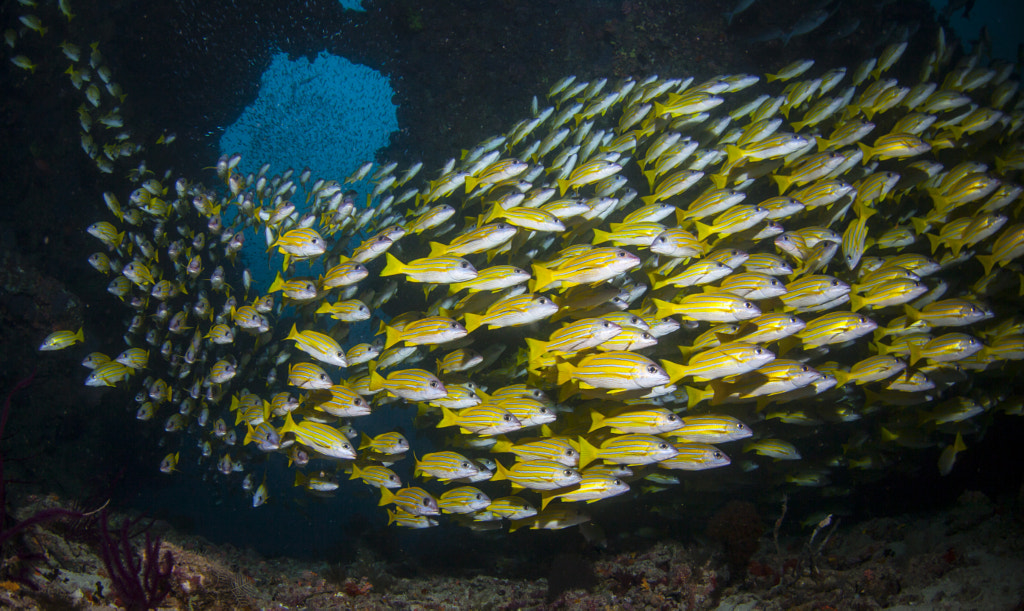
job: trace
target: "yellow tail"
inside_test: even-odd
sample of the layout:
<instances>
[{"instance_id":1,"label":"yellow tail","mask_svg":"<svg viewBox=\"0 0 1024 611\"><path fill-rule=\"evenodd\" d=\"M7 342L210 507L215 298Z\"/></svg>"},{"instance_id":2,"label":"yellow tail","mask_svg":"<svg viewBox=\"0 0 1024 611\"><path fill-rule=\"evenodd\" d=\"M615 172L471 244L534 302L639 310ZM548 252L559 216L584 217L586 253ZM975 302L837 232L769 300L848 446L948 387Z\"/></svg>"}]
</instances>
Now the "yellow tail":
<instances>
[{"instance_id":1,"label":"yellow tail","mask_svg":"<svg viewBox=\"0 0 1024 611\"><path fill-rule=\"evenodd\" d=\"M588 442L587 439L581 436L579 439L579 449L580 457L578 469L582 470L586 465L599 458L600 453L600 449Z\"/></svg>"},{"instance_id":2,"label":"yellow tail","mask_svg":"<svg viewBox=\"0 0 1024 611\"><path fill-rule=\"evenodd\" d=\"M535 263L532 267L534 274L534 285L531 291L540 291L555 283L554 275L553 271Z\"/></svg>"},{"instance_id":3,"label":"yellow tail","mask_svg":"<svg viewBox=\"0 0 1024 611\"><path fill-rule=\"evenodd\" d=\"M386 276L396 275L405 272L405 265L390 253L386 253L386 260L387 262L380 276Z\"/></svg>"},{"instance_id":4,"label":"yellow tail","mask_svg":"<svg viewBox=\"0 0 1024 611\"><path fill-rule=\"evenodd\" d=\"M472 332L481 326L484 316L467 312L464 316L464 326L468 332Z\"/></svg>"}]
</instances>

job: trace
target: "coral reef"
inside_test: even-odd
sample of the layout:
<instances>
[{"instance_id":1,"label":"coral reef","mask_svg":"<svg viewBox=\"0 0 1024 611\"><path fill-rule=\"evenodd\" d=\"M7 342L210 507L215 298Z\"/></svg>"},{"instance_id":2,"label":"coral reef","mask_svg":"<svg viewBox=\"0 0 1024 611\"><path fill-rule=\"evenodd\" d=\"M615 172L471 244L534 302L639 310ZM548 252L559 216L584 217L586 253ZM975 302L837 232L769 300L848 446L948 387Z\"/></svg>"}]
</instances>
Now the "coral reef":
<instances>
[{"instance_id":1,"label":"coral reef","mask_svg":"<svg viewBox=\"0 0 1024 611\"><path fill-rule=\"evenodd\" d=\"M500 567L455 570L442 564L412 568L404 557L386 561L367 551L348 561L330 564L285 558L266 559L253 552L183 534L157 521L151 530L162 539L161 548L175 557L170 593L159 608L188 609L528 609L767 609L872 609L908 606L941 610L1018 608L1024 601L1024 586L1016 577L1024 571L1024 525L1019 506L995 503L982 493L965 493L951 511L876 519L858 523L844 521L822 549L813 569L804 559L811 530L786 523L776 553L769 532L763 536L742 577L733 577L730 554L698 539L682 542L663 536L655 544L624 531L610 541L607 551L584 546L577 552L564 551L538 563L549 567L543 577L537 576L538 558L527 554L509 554ZM97 546L84 533L68 535L70 524L47 523L28 528L27 549L43 558L35 567L36 591L11 581L0 582L0 608L112 608L117 602ZM54 498L36 498L15 517L61 507ZM749 521L748 508L735 506L717 515ZM114 515L114 523L138 518Z\"/></svg>"}]
</instances>

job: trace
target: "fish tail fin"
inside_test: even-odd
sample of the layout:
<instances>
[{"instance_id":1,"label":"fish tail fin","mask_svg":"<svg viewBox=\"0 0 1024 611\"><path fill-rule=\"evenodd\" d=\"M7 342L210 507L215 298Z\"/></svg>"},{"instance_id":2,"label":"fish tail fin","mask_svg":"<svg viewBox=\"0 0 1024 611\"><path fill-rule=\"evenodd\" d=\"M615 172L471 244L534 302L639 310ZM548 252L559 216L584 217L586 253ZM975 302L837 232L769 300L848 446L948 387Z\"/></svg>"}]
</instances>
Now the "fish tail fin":
<instances>
[{"instance_id":1,"label":"fish tail fin","mask_svg":"<svg viewBox=\"0 0 1024 611\"><path fill-rule=\"evenodd\" d=\"M689 374L689 367L667 360L660 360L661 365L670 378L669 384L674 384Z\"/></svg>"},{"instance_id":2,"label":"fish tail fin","mask_svg":"<svg viewBox=\"0 0 1024 611\"><path fill-rule=\"evenodd\" d=\"M819 152L822 152L830 147L832 143L831 141L823 137L818 136L816 140Z\"/></svg>"},{"instance_id":3,"label":"fish tail fin","mask_svg":"<svg viewBox=\"0 0 1024 611\"><path fill-rule=\"evenodd\" d=\"M869 146L861 142L857 142L858 147L860 148L863 154L862 160L862 164L867 164L870 159L874 154L874 150Z\"/></svg>"},{"instance_id":4,"label":"fish tail fin","mask_svg":"<svg viewBox=\"0 0 1024 611\"><path fill-rule=\"evenodd\" d=\"M557 179L557 183L559 188L560 195L563 196L569 187L569 179Z\"/></svg>"},{"instance_id":5,"label":"fish tail fin","mask_svg":"<svg viewBox=\"0 0 1024 611\"><path fill-rule=\"evenodd\" d=\"M388 276L395 275L405 272L405 265L390 253L385 253L387 262L380 274L382 276ZM431 256L434 256L432 251Z\"/></svg>"},{"instance_id":6,"label":"fish tail fin","mask_svg":"<svg viewBox=\"0 0 1024 611\"><path fill-rule=\"evenodd\" d=\"M851 307L851 311L855 312L861 309L865 304L865 298L858 295L851 295L850 300Z\"/></svg>"},{"instance_id":7,"label":"fish tail fin","mask_svg":"<svg viewBox=\"0 0 1024 611\"><path fill-rule=\"evenodd\" d=\"M837 387L843 386L851 379L851 374L847 372L840 370L836 370L833 374L837 381Z\"/></svg>"},{"instance_id":8,"label":"fish tail fin","mask_svg":"<svg viewBox=\"0 0 1024 611\"><path fill-rule=\"evenodd\" d=\"M273 293L282 290L284 285L284 281L282 277L280 272L278 272L274 280L268 289L268 293Z\"/></svg>"},{"instance_id":9,"label":"fish tail fin","mask_svg":"<svg viewBox=\"0 0 1024 611\"><path fill-rule=\"evenodd\" d=\"M954 452L958 452L968 449L962 438L962 434L958 431L953 447Z\"/></svg>"},{"instance_id":10,"label":"fish tail fin","mask_svg":"<svg viewBox=\"0 0 1024 611\"><path fill-rule=\"evenodd\" d=\"M928 239L931 246L931 250L932 254L935 254L939 247L943 245L943 240L941 236L926 233L925 235Z\"/></svg>"},{"instance_id":11,"label":"fish tail fin","mask_svg":"<svg viewBox=\"0 0 1024 611\"><path fill-rule=\"evenodd\" d=\"M703 242L715 232L715 228L711 225L707 225L698 221L695 221L695 225L697 230L698 236L698 240Z\"/></svg>"},{"instance_id":12,"label":"fish tail fin","mask_svg":"<svg viewBox=\"0 0 1024 611\"><path fill-rule=\"evenodd\" d=\"M660 299L654 298L652 302L656 309L655 314L656 318L664 318L670 316L675 313L674 304Z\"/></svg>"},{"instance_id":13,"label":"fish tail fin","mask_svg":"<svg viewBox=\"0 0 1024 611\"><path fill-rule=\"evenodd\" d=\"M293 485L296 487L305 486L308 481L308 477L304 473L300 471L296 471L295 481Z\"/></svg>"},{"instance_id":14,"label":"fish tail fin","mask_svg":"<svg viewBox=\"0 0 1024 611\"><path fill-rule=\"evenodd\" d=\"M364 474L364 472L357 464L353 463L351 467L350 480L357 479L361 478Z\"/></svg>"},{"instance_id":15,"label":"fish tail fin","mask_svg":"<svg viewBox=\"0 0 1024 611\"><path fill-rule=\"evenodd\" d=\"M394 503L396 499L395 495L386 487L380 487L381 495L381 499L378 504L378 506L383 506L389 504Z\"/></svg>"},{"instance_id":16,"label":"fish tail fin","mask_svg":"<svg viewBox=\"0 0 1024 611\"><path fill-rule=\"evenodd\" d=\"M711 405L719 405L730 395L731 386L722 380L713 380L710 384L710 389L712 394L711 401Z\"/></svg>"},{"instance_id":17,"label":"fish tail fin","mask_svg":"<svg viewBox=\"0 0 1024 611\"><path fill-rule=\"evenodd\" d=\"M442 413L442 418L436 427L440 428L457 425L457 417L455 412L445 407L441 407Z\"/></svg>"},{"instance_id":18,"label":"fish tail fin","mask_svg":"<svg viewBox=\"0 0 1024 611\"><path fill-rule=\"evenodd\" d=\"M782 356L795 348L799 347L802 342L798 337L792 335L780 339L778 342L778 356Z\"/></svg>"},{"instance_id":19,"label":"fish tail fin","mask_svg":"<svg viewBox=\"0 0 1024 611\"><path fill-rule=\"evenodd\" d=\"M984 255L979 255L975 258L983 265L986 276L991 273L992 268L996 265L996 259L995 255L988 256Z\"/></svg>"},{"instance_id":20,"label":"fish tail fin","mask_svg":"<svg viewBox=\"0 0 1024 611\"><path fill-rule=\"evenodd\" d=\"M730 144L726 146L727 160L727 166L730 167L732 166L743 157L743 151L738 146ZM723 174L727 174L725 171Z\"/></svg>"},{"instance_id":21,"label":"fish tail fin","mask_svg":"<svg viewBox=\"0 0 1024 611\"><path fill-rule=\"evenodd\" d=\"M906 316L908 320L912 321L916 321L921 320L921 312L913 307L909 304L904 304L904 311Z\"/></svg>"},{"instance_id":22,"label":"fish tail fin","mask_svg":"<svg viewBox=\"0 0 1024 611\"><path fill-rule=\"evenodd\" d=\"M78 331L74 334L73 339L78 342L84 342L84 327L80 327ZM148 351L147 354L148 357Z\"/></svg>"},{"instance_id":23,"label":"fish tail fin","mask_svg":"<svg viewBox=\"0 0 1024 611\"><path fill-rule=\"evenodd\" d=\"M444 255L448 247L447 245L441 243L435 242L429 242L430 251L429 256L431 257L435 257Z\"/></svg>"},{"instance_id":24,"label":"fish tail fin","mask_svg":"<svg viewBox=\"0 0 1024 611\"><path fill-rule=\"evenodd\" d=\"M402 336L401 331L389 326L385 327L386 336L385 345L385 349L389 348L398 343L402 341Z\"/></svg>"},{"instance_id":25,"label":"fish tail fin","mask_svg":"<svg viewBox=\"0 0 1024 611\"><path fill-rule=\"evenodd\" d=\"M384 389L385 380L375 369L371 368L370 376L369 389L375 392Z\"/></svg>"},{"instance_id":26,"label":"fish tail fin","mask_svg":"<svg viewBox=\"0 0 1024 611\"><path fill-rule=\"evenodd\" d=\"M464 314L464 326L467 332L472 332L481 326L484 317L485 316L468 312Z\"/></svg>"},{"instance_id":27,"label":"fish tail fin","mask_svg":"<svg viewBox=\"0 0 1024 611\"><path fill-rule=\"evenodd\" d=\"M592 241L593 244L600 244L608 241L612 239L612 234L609 232L603 231L595 228L593 231L594 233L594 237Z\"/></svg>"},{"instance_id":28,"label":"fish tail fin","mask_svg":"<svg viewBox=\"0 0 1024 611\"><path fill-rule=\"evenodd\" d=\"M708 176L717 189L723 189L727 186L728 178L728 173L723 171L722 173L711 174Z\"/></svg>"},{"instance_id":29,"label":"fish tail fin","mask_svg":"<svg viewBox=\"0 0 1024 611\"><path fill-rule=\"evenodd\" d=\"M592 422L588 432L589 433L594 431L607 425L603 424L605 419L604 415L596 410L591 410L591 420Z\"/></svg>"},{"instance_id":30,"label":"fish tail fin","mask_svg":"<svg viewBox=\"0 0 1024 611\"><path fill-rule=\"evenodd\" d=\"M555 283L553 271L539 264L534 263L532 267L534 274L532 291L540 291Z\"/></svg>"},{"instance_id":31,"label":"fish tail fin","mask_svg":"<svg viewBox=\"0 0 1024 611\"><path fill-rule=\"evenodd\" d=\"M582 469L587 465L595 460L599 457L600 450L589 442L585 437L579 436L579 456L580 454L578 469Z\"/></svg>"},{"instance_id":32,"label":"fish tail fin","mask_svg":"<svg viewBox=\"0 0 1024 611\"><path fill-rule=\"evenodd\" d=\"M285 424L278 430L282 434L298 431L298 428L294 421L290 412L288 412L285 417Z\"/></svg>"},{"instance_id":33,"label":"fish tail fin","mask_svg":"<svg viewBox=\"0 0 1024 611\"><path fill-rule=\"evenodd\" d=\"M372 438L367 434L364 431L361 435L361 442L357 449L362 450L368 447L371 447L372 443Z\"/></svg>"},{"instance_id":34,"label":"fish tail fin","mask_svg":"<svg viewBox=\"0 0 1024 611\"><path fill-rule=\"evenodd\" d=\"M660 274L655 271L651 271L648 275L648 277L651 283L652 290L657 290L669 284L668 280L668 276Z\"/></svg>"},{"instance_id":35,"label":"fish tail fin","mask_svg":"<svg viewBox=\"0 0 1024 611\"><path fill-rule=\"evenodd\" d=\"M573 365L566 361L561 361L556 364L557 379L556 383L560 386L567 384L572 379L572 375L575 369Z\"/></svg>"},{"instance_id":36,"label":"fish tail fin","mask_svg":"<svg viewBox=\"0 0 1024 611\"><path fill-rule=\"evenodd\" d=\"M478 179L471 176L466 176L465 181L464 180L466 189L465 191L467 194L473 191L480 181Z\"/></svg>"},{"instance_id":37,"label":"fish tail fin","mask_svg":"<svg viewBox=\"0 0 1024 611\"><path fill-rule=\"evenodd\" d=\"M556 491L542 491L541 494L541 507L543 511L551 501L557 499L562 495Z\"/></svg>"},{"instance_id":38,"label":"fish tail fin","mask_svg":"<svg viewBox=\"0 0 1024 611\"><path fill-rule=\"evenodd\" d=\"M793 183L794 179L789 176L775 174L771 176L771 179L775 181L779 189L780 195L783 195L789 188Z\"/></svg>"},{"instance_id":39,"label":"fish tail fin","mask_svg":"<svg viewBox=\"0 0 1024 611\"><path fill-rule=\"evenodd\" d=\"M496 437L495 438L495 442L491 449L491 452L499 452L503 453L512 451L513 443L509 440L507 436L501 435Z\"/></svg>"},{"instance_id":40,"label":"fish tail fin","mask_svg":"<svg viewBox=\"0 0 1024 611\"><path fill-rule=\"evenodd\" d=\"M528 363L536 363L540 356L544 354L546 350L547 342L533 338L525 338L528 348Z\"/></svg>"},{"instance_id":41,"label":"fish tail fin","mask_svg":"<svg viewBox=\"0 0 1024 611\"><path fill-rule=\"evenodd\" d=\"M492 481L499 480L507 480L509 472L500 462L496 460L495 463L495 470L494 474L491 478Z\"/></svg>"}]
</instances>

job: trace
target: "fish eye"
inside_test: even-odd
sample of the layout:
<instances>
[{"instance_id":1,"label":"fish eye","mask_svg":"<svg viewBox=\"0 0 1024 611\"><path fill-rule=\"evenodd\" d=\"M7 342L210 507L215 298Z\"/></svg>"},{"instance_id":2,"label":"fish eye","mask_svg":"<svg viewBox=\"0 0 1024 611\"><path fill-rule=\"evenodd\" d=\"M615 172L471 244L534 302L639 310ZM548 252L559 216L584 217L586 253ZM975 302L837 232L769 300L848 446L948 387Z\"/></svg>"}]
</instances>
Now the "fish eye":
<instances>
[{"instance_id":1,"label":"fish eye","mask_svg":"<svg viewBox=\"0 0 1024 611\"><path fill-rule=\"evenodd\" d=\"M395 481L396 477L395 475L389 475L388 478L388 480L393 481Z\"/></svg>"},{"instance_id":2,"label":"fish eye","mask_svg":"<svg viewBox=\"0 0 1024 611\"><path fill-rule=\"evenodd\" d=\"M473 496L477 500L482 500L482 495L479 493Z\"/></svg>"},{"instance_id":3,"label":"fish eye","mask_svg":"<svg viewBox=\"0 0 1024 611\"><path fill-rule=\"evenodd\" d=\"M436 388L437 386L437 382L435 381L432 381L428 383L431 388Z\"/></svg>"},{"instance_id":4,"label":"fish eye","mask_svg":"<svg viewBox=\"0 0 1024 611\"><path fill-rule=\"evenodd\" d=\"M801 367L801 372L806 372L808 371L808 367L805 365Z\"/></svg>"},{"instance_id":5,"label":"fish eye","mask_svg":"<svg viewBox=\"0 0 1024 611\"><path fill-rule=\"evenodd\" d=\"M345 356L343 351L338 351L337 353L336 351L336 356L339 357Z\"/></svg>"},{"instance_id":6,"label":"fish eye","mask_svg":"<svg viewBox=\"0 0 1024 611\"><path fill-rule=\"evenodd\" d=\"M668 444L666 443L662 443L658 445L659 449L665 450L668 449Z\"/></svg>"},{"instance_id":7,"label":"fish eye","mask_svg":"<svg viewBox=\"0 0 1024 611\"><path fill-rule=\"evenodd\" d=\"M663 243L667 240L663 237L657 237L656 239L655 237L654 243Z\"/></svg>"},{"instance_id":8,"label":"fish eye","mask_svg":"<svg viewBox=\"0 0 1024 611\"><path fill-rule=\"evenodd\" d=\"M834 287L839 285L839 281L837 280L832 280L830 285Z\"/></svg>"},{"instance_id":9,"label":"fish eye","mask_svg":"<svg viewBox=\"0 0 1024 611\"><path fill-rule=\"evenodd\" d=\"M460 267L464 269L468 267L468 262L462 262L461 264L460 262Z\"/></svg>"},{"instance_id":10,"label":"fish eye","mask_svg":"<svg viewBox=\"0 0 1024 611\"><path fill-rule=\"evenodd\" d=\"M430 506L430 499L428 498L424 498L423 501L423 505L426 506Z\"/></svg>"},{"instance_id":11,"label":"fish eye","mask_svg":"<svg viewBox=\"0 0 1024 611\"><path fill-rule=\"evenodd\" d=\"M347 450L351 450L351 446L349 444L345 443L343 443L342 446L343 449Z\"/></svg>"},{"instance_id":12,"label":"fish eye","mask_svg":"<svg viewBox=\"0 0 1024 611\"><path fill-rule=\"evenodd\" d=\"M758 349L757 347L754 352L757 356L758 355L762 354L762 349L758 347Z\"/></svg>"},{"instance_id":13,"label":"fish eye","mask_svg":"<svg viewBox=\"0 0 1024 611\"><path fill-rule=\"evenodd\" d=\"M715 459L720 459L722 458L722 454L720 451L716 451L713 455Z\"/></svg>"},{"instance_id":14,"label":"fish eye","mask_svg":"<svg viewBox=\"0 0 1024 611\"><path fill-rule=\"evenodd\" d=\"M506 415L503 416L503 420L506 422L511 422L511 416L506 414Z\"/></svg>"},{"instance_id":15,"label":"fish eye","mask_svg":"<svg viewBox=\"0 0 1024 611\"><path fill-rule=\"evenodd\" d=\"M571 477L572 473L571 470L567 469L563 470L563 475L567 477Z\"/></svg>"},{"instance_id":16,"label":"fish eye","mask_svg":"<svg viewBox=\"0 0 1024 611\"><path fill-rule=\"evenodd\" d=\"M625 256L626 253L623 251L618 251L617 253L617 257L621 258Z\"/></svg>"},{"instance_id":17,"label":"fish eye","mask_svg":"<svg viewBox=\"0 0 1024 611\"><path fill-rule=\"evenodd\" d=\"M605 328L609 328L611 327L611 323L607 322L606 322L601 325Z\"/></svg>"},{"instance_id":18,"label":"fish eye","mask_svg":"<svg viewBox=\"0 0 1024 611\"><path fill-rule=\"evenodd\" d=\"M458 323L454 322L452 324L451 322L450 328L455 329L459 328L458 327Z\"/></svg>"},{"instance_id":19,"label":"fish eye","mask_svg":"<svg viewBox=\"0 0 1024 611\"><path fill-rule=\"evenodd\" d=\"M461 465L462 468L466 469L470 466L468 462L462 462Z\"/></svg>"},{"instance_id":20,"label":"fish eye","mask_svg":"<svg viewBox=\"0 0 1024 611\"><path fill-rule=\"evenodd\" d=\"M648 374L649 373L653 374L657 373L657 367L652 365L647 367Z\"/></svg>"},{"instance_id":21,"label":"fish eye","mask_svg":"<svg viewBox=\"0 0 1024 611\"><path fill-rule=\"evenodd\" d=\"M743 424L738 422L734 425L737 429L741 429L743 428Z\"/></svg>"},{"instance_id":22,"label":"fish eye","mask_svg":"<svg viewBox=\"0 0 1024 611\"><path fill-rule=\"evenodd\" d=\"M539 304L546 304L547 302L548 301L544 298L537 299Z\"/></svg>"}]
</instances>

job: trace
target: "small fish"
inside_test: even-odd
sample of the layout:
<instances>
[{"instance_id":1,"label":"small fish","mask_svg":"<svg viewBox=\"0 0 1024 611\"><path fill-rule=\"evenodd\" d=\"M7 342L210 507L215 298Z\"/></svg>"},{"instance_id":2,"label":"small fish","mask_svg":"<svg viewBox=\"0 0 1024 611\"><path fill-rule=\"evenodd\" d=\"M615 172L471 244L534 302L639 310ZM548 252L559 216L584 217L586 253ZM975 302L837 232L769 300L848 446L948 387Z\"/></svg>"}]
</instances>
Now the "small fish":
<instances>
[{"instance_id":1,"label":"small fish","mask_svg":"<svg viewBox=\"0 0 1024 611\"><path fill-rule=\"evenodd\" d=\"M790 443L780 439L764 439L748 443L744 447L744 452L754 452L760 455L769 457L775 460L798 460L802 458L797 448Z\"/></svg>"},{"instance_id":2,"label":"small fish","mask_svg":"<svg viewBox=\"0 0 1024 611\"><path fill-rule=\"evenodd\" d=\"M585 437L579 437L580 453L580 469L594 461L600 459L611 463L629 465L639 465L655 463L673 458L679 453L672 444L657 436L646 434L625 434L610 438L597 446L593 445Z\"/></svg>"},{"instance_id":3,"label":"small fish","mask_svg":"<svg viewBox=\"0 0 1024 611\"><path fill-rule=\"evenodd\" d=\"M498 461L492 481L508 480L513 483L513 492L518 488L537 490L553 490L575 485L581 481L582 477L578 470L555 461L538 459L534 460L516 461L510 468L506 468Z\"/></svg>"},{"instance_id":4,"label":"small fish","mask_svg":"<svg viewBox=\"0 0 1024 611\"><path fill-rule=\"evenodd\" d=\"M412 487L401 488L394 494L387 488L382 487L379 505L395 504L401 509L415 516L439 515L440 511L436 499L426 491L420 488Z\"/></svg>"},{"instance_id":5,"label":"small fish","mask_svg":"<svg viewBox=\"0 0 1024 611\"><path fill-rule=\"evenodd\" d=\"M414 467L414 475L419 477L424 476L432 477L445 481L472 477L479 473L479 469L474 463L464 456L456 452L448 451L427 453L421 459L416 459Z\"/></svg>"},{"instance_id":6,"label":"small fish","mask_svg":"<svg viewBox=\"0 0 1024 611\"><path fill-rule=\"evenodd\" d=\"M574 379L591 387L617 390L651 388L669 383L670 378L661 367L646 357L635 353L622 351L615 351L586 356L575 365L568 362L557 363L558 384L562 385Z\"/></svg>"},{"instance_id":7,"label":"small fish","mask_svg":"<svg viewBox=\"0 0 1024 611\"><path fill-rule=\"evenodd\" d=\"M83 328L75 332L64 330L54 332L47 336L37 350L44 351L53 351L62 350L79 343L84 342Z\"/></svg>"},{"instance_id":8,"label":"small fish","mask_svg":"<svg viewBox=\"0 0 1024 611\"><path fill-rule=\"evenodd\" d=\"M440 283L444 284L465 282L477 278L477 270L466 260L456 256L433 256L426 258L414 260L405 265L388 252L387 257L387 264L381 274L383 276L405 274L408 281L419 282Z\"/></svg>"}]
</instances>

